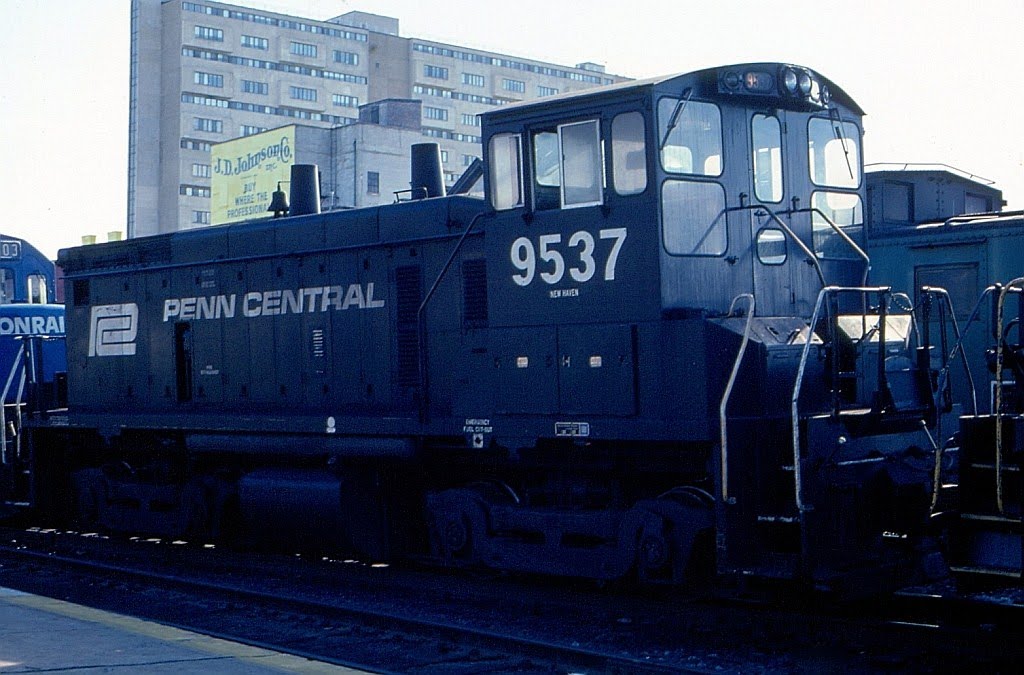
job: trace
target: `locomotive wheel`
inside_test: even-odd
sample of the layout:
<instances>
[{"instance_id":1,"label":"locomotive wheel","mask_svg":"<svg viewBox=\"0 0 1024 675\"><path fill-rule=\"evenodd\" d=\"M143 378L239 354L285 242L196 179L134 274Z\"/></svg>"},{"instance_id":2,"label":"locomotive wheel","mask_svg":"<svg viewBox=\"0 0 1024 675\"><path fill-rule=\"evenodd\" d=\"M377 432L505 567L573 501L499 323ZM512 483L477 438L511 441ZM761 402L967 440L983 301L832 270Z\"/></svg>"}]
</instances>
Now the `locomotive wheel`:
<instances>
[{"instance_id":1,"label":"locomotive wheel","mask_svg":"<svg viewBox=\"0 0 1024 675\"><path fill-rule=\"evenodd\" d=\"M212 505L209 496L210 490L202 479L193 479L187 483L182 491L181 506L183 512L184 536L194 540L205 540L211 536Z\"/></svg>"},{"instance_id":2,"label":"locomotive wheel","mask_svg":"<svg viewBox=\"0 0 1024 675\"><path fill-rule=\"evenodd\" d=\"M452 489L428 495L427 501L431 554L446 564L453 565L465 565L480 562L483 557L487 533L486 522L487 503L511 501L517 497L505 485L489 483L480 483L464 488Z\"/></svg>"},{"instance_id":3,"label":"locomotive wheel","mask_svg":"<svg viewBox=\"0 0 1024 675\"><path fill-rule=\"evenodd\" d=\"M644 513L642 529L639 534L637 556L637 574L641 583L663 583L697 585L707 577L709 568L707 561L709 553L705 549L709 540L707 534L712 528L712 510L710 504L702 494L681 489L668 492L657 499L640 501L635 507Z\"/></svg>"},{"instance_id":4,"label":"locomotive wheel","mask_svg":"<svg viewBox=\"0 0 1024 675\"><path fill-rule=\"evenodd\" d=\"M70 507L72 511L71 518L76 527L90 529L94 529L100 525L103 512L103 507L106 501L106 484L102 471L98 469L86 469L74 473L72 478L73 501Z\"/></svg>"}]
</instances>

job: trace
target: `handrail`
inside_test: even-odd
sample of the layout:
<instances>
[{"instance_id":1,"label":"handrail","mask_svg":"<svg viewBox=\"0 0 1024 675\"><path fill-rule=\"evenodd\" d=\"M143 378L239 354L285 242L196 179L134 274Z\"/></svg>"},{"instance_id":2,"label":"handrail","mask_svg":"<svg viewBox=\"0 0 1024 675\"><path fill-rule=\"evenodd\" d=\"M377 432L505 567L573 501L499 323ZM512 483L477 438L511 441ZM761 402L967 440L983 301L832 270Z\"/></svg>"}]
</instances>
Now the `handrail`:
<instances>
[{"instance_id":1,"label":"handrail","mask_svg":"<svg viewBox=\"0 0 1024 675\"><path fill-rule=\"evenodd\" d=\"M1015 287L1024 288L1024 277L1017 277L1000 289L997 304L996 326L999 336L997 340L996 355L994 415L996 427L995 467L996 485L996 502L997 510L1000 515L1006 515L1003 497L1002 442L1002 382L1003 340L1002 331L1005 297L1010 288Z\"/></svg>"},{"instance_id":2,"label":"handrail","mask_svg":"<svg viewBox=\"0 0 1024 675\"><path fill-rule=\"evenodd\" d=\"M955 359L957 354L961 355L961 360L969 385L972 402L972 411L975 416L979 413L974 379L963 344L966 335L979 310L982 300L996 287L992 286L985 289L968 319L962 334L956 317L951 297L947 290L939 287L923 286L922 292L936 295L944 300L948 308L955 336L957 341L938 375L937 384L937 391L942 392L952 363Z\"/></svg>"},{"instance_id":3,"label":"handrail","mask_svg":"<svg viewBox=\"0 0 1024 675\"><path fill-rule=\"evenodd\" d=\"M0 464L7 464L7 434L6 401L16 374L19 369L24 369L23 357L26 348L23 341L16 355L9 373L0 400L4 404L0 406L0 429L2 429L0 443Z\"/></svg>"},{"instance_id":4,"label":"handrail","mask_svg":"<svg viewBox=\"0 0 1024 675\"><path fill-rule=\"evenodd\" d=\"M945 163L882 162L864 164L865 170L874 168L874 172L889 170L896 171L909 171L913 170L926 171L934 171L949 170L971 180L975 180L991 185L995 184L995 181L966 171ZM892 167L890 170L884 167Z\"/></svg>"},{"instance_id":5,"label":"handrail","mask_svg":"<svg viewBox=\"0 0 1024 675\"><path fill-rule=\"evenodd\" d=\"M753 204L749 205L725 208L724 212L759 209L763 209L768 215L796 244L808 258L817 273L822 286L826 286L826 281L818 258L814 252L796 235L790 227L786 224L768 207L761 204Z\"/></svg>"},{"instance_id":6,"label":"handrail","mask_svg":"<svg viewBox=\"0 0 1024 675\"><path fill-rule=\"evenodd\" d=\"M802 486L802 473L800 463L799 400L813 336L814 328L820 317L822 306L826 297L842 292L867 294L868 293L890 293L892 288L887 286L875 287L852 287L826 286L819 292L809 325L810 331L802 351L793 390L791 401L791 428L793 447L794 490L797 509L801 515L813 508L803 503ZM884 357L884 349L880 349L880 355Z\"/></svg>"},{"instance_id":7,"label":"handrail","mask_svg":"<svg viewBox=\"0 0 1024 675\"><path fill-rule=\"evenodd\" d=\"M793 441L793 461L795 500L798 513L801 515L808 510L803 502L802 491L802 474L800 465L799 414L798 403L815 325L817 325L821 308L825 298L833 287L825 287L819 292L809 326L809 332L802 351L794 385L794 389L791 401L791 433Z\"/></svg>"},{"instance_id":8,"label":"handrail","mask_svg":"<svg viewBox=\"0 0 1024 675\"><path fill-rule=\"evenodd\" d=\"M971 327L977 319L980 311L981 306L987 296L997 290L999 286L993 285L984 289L967 320L964 330L953 349L950 353L948 359L948 363L940 373L938 381L940 385L944 383L945 378L948 377L948 371L956 352L960 352L963 357L965 368L969 371L969 366L966 361L966 355L963 344ZM972 391L972 400L974 411L974 416L978 414L976 394Z\"/></svg>"},{"instance_id":9,"label":"handrail","mask_svg":"<svg viewBox=\"0 0 1024 675\"><path fill-rule=\"evenodd\" d=\"M426 336L423 318L426 307L449 270L468 235L481 217L493 215L494 211L482 211L475 215L459 239L446 262L421 302L417 311L418 363L421 388L420 402L420 415L421 421L427 421L429 410L429 371L427 364Z\"/></svg>"},{"instance_id":10,"label":"handrail","mask_svg":"<svg viewBox=\"0 0 1024 675\"><path fill-rule=\"evenodd\" d=\"M869 255L840 227L820 209L816 207L810 207L802 209L789 209L780 213L784 215L799 213L815 213L821 217L831 229L843 239L865 263L865 267L861 283L862 287L867 286L868 278L871 267L871 263Z\"/></svg>"},{"instance_id":11,"label":"handrail","mask_svg":"<svg viewBox=\"0 0 1024 675\"><path fill-rule=\"evenodd\" d=\"M756 305L756 299L753 294L745 293L737 296L731 302L728 315L732 315L733 311L738 300L745 298L749 299L749 304L742 341L722 398L719 407L721 471L721 483L722 502L731 503L728 491L728 474L727 413L727 407L738 372L748 344L751 327Z\"/></svg>"}]
</instances>

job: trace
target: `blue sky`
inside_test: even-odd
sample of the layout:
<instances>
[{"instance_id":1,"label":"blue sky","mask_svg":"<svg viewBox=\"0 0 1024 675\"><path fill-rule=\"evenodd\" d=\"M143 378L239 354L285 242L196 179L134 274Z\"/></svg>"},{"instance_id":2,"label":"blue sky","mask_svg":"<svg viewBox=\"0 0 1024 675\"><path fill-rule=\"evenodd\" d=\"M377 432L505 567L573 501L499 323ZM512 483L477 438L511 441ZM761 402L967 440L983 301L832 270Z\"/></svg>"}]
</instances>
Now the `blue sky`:
<instances>
[{"instance_id":1,"label":"blue sky","mask_svg":"<svg viewBox=\"0 0 1024 675\"><path fill-rule=\"evenodd\" d=\"M497 4L452 0L442 3L402 0L252 0L238 4L322 20L356 9L400 18L401 33L570 65L587 60L605 64L610 72L636 77L687 71L702 67L743 61L788 61L812 67L838 83L866 109L865 161L946 163L995 181L1012 209L1024 209L1024 84L1018 71L1024 64L1020 27L1024 25L1024 0L990 0L974 3L923 0L840 2L817 0L673 2L650 0L573 2L528 0ZM0 232L26 237L50 256L91 233L104 240L108 231L124 229L126 218L129 0L1 0L0 45L7 61L0 69L0 201L5 207Z\"/></svg>"}]
</instances>

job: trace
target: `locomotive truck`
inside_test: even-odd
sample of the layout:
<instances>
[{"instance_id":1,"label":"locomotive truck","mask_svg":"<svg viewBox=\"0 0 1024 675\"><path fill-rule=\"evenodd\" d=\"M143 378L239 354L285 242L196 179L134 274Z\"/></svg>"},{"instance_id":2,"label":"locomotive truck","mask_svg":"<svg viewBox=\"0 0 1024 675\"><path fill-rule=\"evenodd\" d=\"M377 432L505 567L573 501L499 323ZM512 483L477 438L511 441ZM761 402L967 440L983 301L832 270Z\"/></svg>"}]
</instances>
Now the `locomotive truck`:
<instances>
[{"instance_id":1,"label":"locomotive truck","mask_svg":"<svg viewBox=\"0 0 1024 675\"><path fill-rule=\"evenodd\" d=\"M936 351L902 294L870 283L863 247L862 109L838 86L810 68L780 63L755 63L714 68L504 106L482 114L484 199L445 195L425 181L427 198L356 210L298 214L61 251L67 291L68 406L41 414L29 432L34 460L31 501L43 512L108 529L198 538L260 540L349 551L372 560L424 554L442 563L604 579L632 576L649 583L694 583L714 574L790 579L829 589L895 583L920 573L937 559L928 531L937 448L954 425L935 387Z\"/></svg>"}]
</instances>

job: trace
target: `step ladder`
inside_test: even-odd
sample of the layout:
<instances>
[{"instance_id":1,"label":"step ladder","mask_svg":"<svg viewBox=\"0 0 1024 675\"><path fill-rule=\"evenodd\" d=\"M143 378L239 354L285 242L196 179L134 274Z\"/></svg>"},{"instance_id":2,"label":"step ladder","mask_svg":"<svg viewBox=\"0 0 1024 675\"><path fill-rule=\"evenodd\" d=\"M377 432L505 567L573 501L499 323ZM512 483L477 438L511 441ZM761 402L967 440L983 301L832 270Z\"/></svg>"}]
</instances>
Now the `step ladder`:
<instances>
[{"instance_id":1,"label":"step ladder","mask_svg":"<svg viewBox=\"0 0 1024 675\"><path fill-rule=\"evenodd\" d=\"M951 569L959 578L971 581L1022 581L1024 568L1024 482L1022 478L1024 459L1024 416L985 415L963 418L959 485L960 513L951 535L950 549ZM1001 438L997 438L997 425L1001 425Z\"/></svg>"}]
</instances>

